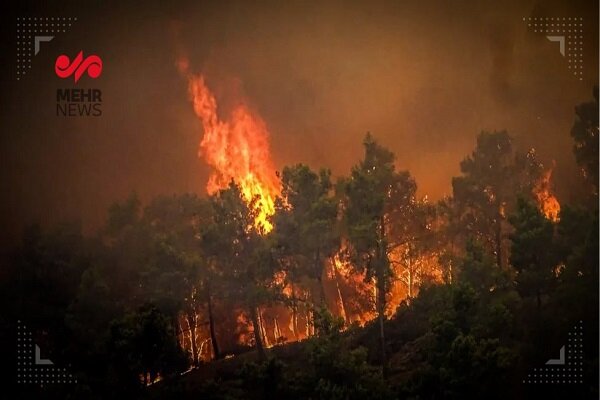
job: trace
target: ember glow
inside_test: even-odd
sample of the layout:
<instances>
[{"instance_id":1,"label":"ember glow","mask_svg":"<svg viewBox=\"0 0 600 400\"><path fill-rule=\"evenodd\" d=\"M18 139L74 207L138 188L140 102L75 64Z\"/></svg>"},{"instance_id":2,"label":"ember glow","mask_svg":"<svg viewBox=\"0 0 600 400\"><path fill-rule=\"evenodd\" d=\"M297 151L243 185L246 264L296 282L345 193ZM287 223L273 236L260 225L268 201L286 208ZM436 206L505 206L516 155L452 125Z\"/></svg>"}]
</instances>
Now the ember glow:
<instances>
[{"instance_id":1,"label":"ember glow","mask_svg":"<svg viewBox=\"0 0 600 400\"><path fill-rule=\"evenodd\" d=\"M219 118L216 98L206 85L204 76L189 73L189 61L182 57L177 63L179 70L188 80L188 89L195 113L202 123L204 135L200 143L199 156L214 168L206 187L208 193L212 194L227 187L232 180L239 185L247 202L254 202L258 212L255 223L257 228L265 232L272 231L272 226L268 218L274 213L274 200L280 190L275 170L271 158L269 142L269 133L265 123L260 116L252 112L245 103L239 103L225 121Z\"/></svg>"}]
</instances>

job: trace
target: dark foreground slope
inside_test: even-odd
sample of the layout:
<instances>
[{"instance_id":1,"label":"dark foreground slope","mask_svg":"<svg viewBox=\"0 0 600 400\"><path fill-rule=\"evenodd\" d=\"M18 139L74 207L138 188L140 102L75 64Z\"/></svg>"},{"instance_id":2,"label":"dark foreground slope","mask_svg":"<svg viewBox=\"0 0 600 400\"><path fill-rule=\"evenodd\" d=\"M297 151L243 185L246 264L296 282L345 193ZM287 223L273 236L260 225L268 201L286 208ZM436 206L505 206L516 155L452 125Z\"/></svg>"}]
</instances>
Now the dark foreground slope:
<instances>
[{"instance_id":1,"label":"dark foreground slope","mask_svg":"<svg viewBox=\"0 0 600 400\"><path fill-rule=\"evenodd\" d=\"M269 349L266 362L259 363L254 352L206 364L179 377L163 381L147 389L148 398L217 399L458 399L598 398L597 298L586 298L582 281L566 282L561 290L546 298L539 309L535 300L521 297L511 281L498 274L489 273L487 262L473 254L465 267L472 272L468 283L436 285L426 288L409 304L402 304L395 316L386 323L388 363L384 374L380 366L377 327L372 324L363 328L352 327L340 333L340 323L326 314L319 320L321 336L303 342L290 344ZM583 326L583 352L577 360L568 353L565 365L558 365L540 381L529 383L535 368L539 371L549 359L559 358L560 348L565 344L570 352L569 340Z\"/></svg>"}]
</instances>

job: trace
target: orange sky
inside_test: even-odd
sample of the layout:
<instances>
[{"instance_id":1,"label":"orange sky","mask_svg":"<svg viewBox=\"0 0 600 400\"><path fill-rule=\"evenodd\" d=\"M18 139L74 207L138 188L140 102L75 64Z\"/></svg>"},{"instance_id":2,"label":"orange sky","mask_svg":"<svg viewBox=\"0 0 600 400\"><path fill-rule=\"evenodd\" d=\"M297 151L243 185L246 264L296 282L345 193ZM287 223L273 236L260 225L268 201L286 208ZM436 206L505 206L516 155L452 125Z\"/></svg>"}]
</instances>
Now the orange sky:
<instances>
[{"instance_id":1,"label":"orange sky","mask_svg":"<svg viewBox=\"0 0 600 400\"><path fill-rule=\"evenodd\" d=\"M88 230L103 222L108 205L136 190L144 200L156 195L204 190L209 171L205 163L196 157L203 130L188 101L186 81L178 75L175 64L178 48L187 49L193 71L203 72L224 114L242 98L263 118L270 130L272 156L277 168L290 163L305 162L313 167L330 166L335 175L346 174L361 155L361 141L367 130L397 154L399 168L408 169L416 178L420 193L435 199L450 193L450 178L458 173L458 162L473 149L476 135L482 130L507 129L523 149L534 145L543 161L556 160L555 180L560 198L568 200L578 189L569 133L576 104L590 100L598 74L598 5L595 1L511 1L498 6L496 1L442 1L304 4L284 5L274 2L256 6L242 1L218 5L187 3L149 6L144 9L119 4L83 9L76 4L60 10L51 6L36 15L72 14L79 17L78 24L43 47L26 78L16 83L11 65L2 76L0 160L3 199L0 208L0 221L6 228L1 239L14 241L14 233L25 223L80 217ZM103 75L97 80L82 78L78 86L102 89L104 115L99 118L64 118L55 116L55 91L68 85L54 75L53 64L57 54L79 52L100 54L104 63ZM580 17L584 18L584 81L574 78L556 44L528 30L521 18L532 16ZM13 15L7 12L3 17L6 27L14 23ZM6 32L7 42L14 43L14 33ZM18 15L35 12L29 8Z\"/></svg>"}]
</instances>

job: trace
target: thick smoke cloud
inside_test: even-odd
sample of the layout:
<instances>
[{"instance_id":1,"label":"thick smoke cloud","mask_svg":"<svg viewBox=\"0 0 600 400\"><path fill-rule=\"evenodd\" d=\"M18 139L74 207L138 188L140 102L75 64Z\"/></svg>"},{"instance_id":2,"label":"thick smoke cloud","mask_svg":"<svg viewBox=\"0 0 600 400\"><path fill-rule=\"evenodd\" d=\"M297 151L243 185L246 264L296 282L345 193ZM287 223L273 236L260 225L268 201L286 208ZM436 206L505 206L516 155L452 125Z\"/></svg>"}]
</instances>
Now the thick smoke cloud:
<instances>
[{"instance_id":1,"label":"thick smoke cloud","mask_svg":"<svg viewBox=\"0 0 600 400\"><path fill-rule=\"evenodd\" d=\"M547 165L556 160L555 180L560 200L569 200L579 190L569 134L576 104L589 99L598 75L598 3L589 1L525 2L516 0L498 5L496 1L343 3L301 4L235 2L223 4L189 2L130 6L120 3L56 6L24 6L20 11L3 13L6 43L15 43L13 26L16 15L77 15L80 22L48 44L34 60L26 79L16 83L10 61L2 75L0 159L2 201L0 212L4 242L11 242L23 224L81 217L86 230L101 225L108 205L135 190L144 200L159 194L193 191L203 194L209 170L197 154L202 131L188 101L186 83L179 75L174 64L180 47L188 51L192 70L204 73L220 104L220 112L227 113L242 97L260 113L270 128L272 153L277 167L298 162L331 167L336 175L346 174L361 156L361 140L368 130L398 155L398 167L409 169L416 178L420 194L436 199L451 192L450 177L457 174L459 161L472 150L476 135L482 130L507 129L523 149L533 145ZM80 83L103 90L104 114L101 118L56 118L54 92L67 84L53 74L53 61L59 53L75 54L80 50L101 55L105 68L101 78ZM523 17L534 16L584 16L584 81L575 80L555 44L527 30ZM14 49L7 48L6 59L12 61ZM173 25L180 31L174 40Z\"/></svg>"}]
</instances>

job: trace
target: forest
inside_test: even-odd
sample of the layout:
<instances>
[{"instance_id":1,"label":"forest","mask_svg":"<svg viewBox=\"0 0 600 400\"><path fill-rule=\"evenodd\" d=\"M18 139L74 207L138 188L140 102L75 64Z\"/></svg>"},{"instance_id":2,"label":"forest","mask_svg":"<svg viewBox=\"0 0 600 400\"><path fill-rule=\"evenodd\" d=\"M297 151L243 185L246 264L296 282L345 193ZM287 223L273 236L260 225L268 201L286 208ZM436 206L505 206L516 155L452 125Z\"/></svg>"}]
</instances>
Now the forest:
<instances>
[{"instance_id":1,"label":"forest","mask_svg":"<svg viewBox=\"0 0 600 400\"><path fill-rule=\"evenodd\" d=\"M316 169L302 163L283 167L276 175L279 194L274 199L249 193L243 183L232 180L208 196L189 193L159 196L143 203L135 193L109 207L104 225L93 234L84 233L78 221L26 227L19 244L2 261L2 342L12 344L18 328L29 331L43 358L64 369L70 383L58 384L42 376L14 373L18 391L29 396L64 399L143 398L252 399L502 399L551 398L598 398L598 87L593 88L593 98L574 107L571 135L574 155L579 168L586 195L568 202L555 197L551 168L533 148L518 148L509 131L474 132L472 152L459 161L460 174L451 179L452 194L436 202L417 194L417 183L409 171L398 169L395 153L378 142L376 133L363 136L363 155L345 176L333 176L329 168ZM8 345L3 359L18 360L20 347ZM571 339L580 334L585 340L573 346Z\"/></svg>"}]
</instances>

